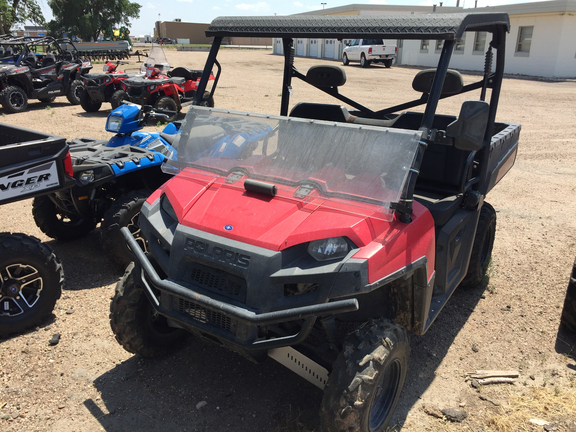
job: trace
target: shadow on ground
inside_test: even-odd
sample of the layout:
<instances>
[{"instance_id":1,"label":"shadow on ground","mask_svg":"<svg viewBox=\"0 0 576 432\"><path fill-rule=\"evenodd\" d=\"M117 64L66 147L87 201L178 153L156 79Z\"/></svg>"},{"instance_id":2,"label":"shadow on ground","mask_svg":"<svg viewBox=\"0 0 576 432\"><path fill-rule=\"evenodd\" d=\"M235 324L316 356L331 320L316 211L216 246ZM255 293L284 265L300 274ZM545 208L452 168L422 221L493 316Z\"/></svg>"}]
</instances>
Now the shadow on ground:
<instances>
[{"instance_id":1,"label":"shadow on ground","mask_svg":"<svg viewBox=\"0 0 576 432\"><path fill-rule=\"evenodd\" d=\"M158 360L146 360L135 356L97 378L93 383L101 395L104 407L96 401L86 400L84 405L108 432L131 430L154 430L207 431L232 430L242 432L294 431L307 432L319 430L319 411L323 393L317 388L270 359L263 364L257 365L232 352L206 341L191 336L183 350ZM485 285L473 289L457 291L428 333L420 337L411 337L412 353L407 381L395 417L395 422L400 430L408 413L435 378L435 371L448 351L454 339L481 298ZM197 409L198 404L204 402L205 406Z\"/></svg>"}]
</instances>

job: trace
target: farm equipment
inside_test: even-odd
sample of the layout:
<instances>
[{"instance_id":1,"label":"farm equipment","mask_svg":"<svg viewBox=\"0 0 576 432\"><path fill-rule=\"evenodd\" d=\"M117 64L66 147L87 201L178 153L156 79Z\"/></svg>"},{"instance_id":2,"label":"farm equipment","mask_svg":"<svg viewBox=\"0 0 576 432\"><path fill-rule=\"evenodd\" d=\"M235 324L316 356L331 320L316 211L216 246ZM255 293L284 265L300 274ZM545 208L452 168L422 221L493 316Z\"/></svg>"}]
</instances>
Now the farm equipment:
<instances>
[{"instance_id":1,"label":"farm equipment","mask_svg":"<svg viewBox=\"0 0 576 432\"><path fill-rule=\"evenodd\" d=\"M174 143L175 155L163 164L164 172L175 175L149 197L142 207L138 224L150 247L144 254L127 228L120 230L136 258L119 282L111 305L110 322L117 341L128 351L148 358L163 355L179 347L190 332L259 362L270 356L325 391L320 412L323 431L383 432L388 427L408 372L409 343L407 332L424 335L458 286L478 286L486 272L495 236L496 212L484 199L515 163L521 125L495 121L504 69L505 36L511 25L506 13L477 13L361 17L340 16L222 17L212 22L205 35L215 37L193 101ZM418 71L411 85L420 97L388 107L370 108L340 93L347 79L341 66L317 65L302 73L295 66L294 43L299 38L347 39L361 35L367 38L444 40L437 68ZM284 61L280 115L248 113L200 106L214 67L218 70L209 96L214 94L222 68L217 58L224 37L281 37ZM464 85L461 73L448 67L455 44L468 32L487 32L491 37L484 74L471 84ZM336 104L301 102L290 107L293 78L336 98ZM440 98L469 96L454 113L436 113Z\"/></svg>"},{"instance_id":2,"label":"farm equipment","mask_svg":"<svg viewBox=\"0 0 576 432\"><path fill-rule=\"evenodd\" d=\"M78 55L91 60L112 60L110 61L129 59L131 55L131 46L129 42L124 40L118 41L106 41L84 42L78 42L73 45L70 43L62 43L62 49L69 51L77 49Z\"/></svg>"},{"instance_id":3,"label":"farm equipment","mask_svg":"<svg viewBox=\"0 0 576 432\"><path fill-rule=\"evenodd\" d=\"M572 332L576 333L576 259L571 272L566 294L562 312L561 321L562 325Z\"/></svg>"},{"instance_id":4,"label":"farm equipment","mask_svg":"<svg viewBox=\"0 0 576 432\"><path fill-rule=\"evenodd\" d=\"M160 166L164 159L173 155L171 143L178 132L178 124L169 123L160 134L140 131L150 117L165 119L174 113L163 113L146 106L142 107L132 104L123 104L108 115L105 129L115 135L109 141L81 138L69 141L75 184L72 188L55 192L33 199L33 214L36 224L46 235L61 241L72 240L90 233L101 222L101 241L104 251L117 266L124 268L132 259L132 255L119 231L120 227L129 226L141 247L146 248L146 242L139 232L136 221L143 203L149 194L170 177L161 171Z\"/></svg>"},{"instance_id":5,"label":"farm equipment","mask_svg":"<svg viewBox=\"0 0 576 432\"><path fill-rule=\"evenodd\" d=\"M63 287L64 275L61 263L49 246L40 242L37 238L23 234L2 232L0 236L0 336L20 332L39 323L51 313ZM70 155L64 138L4 124L0 124L0 205L21 200L69 187L74 184Z\"/></svg>"}]
</instances>

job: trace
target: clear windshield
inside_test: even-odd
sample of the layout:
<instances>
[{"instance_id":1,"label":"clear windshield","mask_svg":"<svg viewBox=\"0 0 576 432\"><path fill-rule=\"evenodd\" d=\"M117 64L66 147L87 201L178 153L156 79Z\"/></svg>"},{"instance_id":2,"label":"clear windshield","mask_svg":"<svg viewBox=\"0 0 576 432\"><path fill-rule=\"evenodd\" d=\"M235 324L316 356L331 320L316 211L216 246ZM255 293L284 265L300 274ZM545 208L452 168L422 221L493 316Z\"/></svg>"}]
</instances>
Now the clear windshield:
<instances>
[{"instance_id":1,"label":"clear windshield","mask_svg":"<svg viewBox=\"0 0 576 432\"><path fill-rule=\"evenodd\" d=\"M170 69L170 65L167 60L163 50L161 47L156 46L151 49L145 62L141 66L141 72L145 74L148 67L155 67L161 70L159 71L165 73Z\"/></svg>"},{"instance_id":2,"label":"clear windshield","mask_svg":"<svg viewBox=\"0 0 576 432\"><path fill-rule=\"evenodd\" d=\"M374 217L390 220L392 216L391 203L398 202L414 160L421 136L420 132L274 116L233 112L203 107L191 107L173 145L176 151L172 160L165 161L163 171L206 181L221 177L229 187L244 188L244 181L249 178L272 184L278 189L277 195L285 198L321 204L352 212L362 209L364 215L368 209Z\"/></svg>"}]
</instances>

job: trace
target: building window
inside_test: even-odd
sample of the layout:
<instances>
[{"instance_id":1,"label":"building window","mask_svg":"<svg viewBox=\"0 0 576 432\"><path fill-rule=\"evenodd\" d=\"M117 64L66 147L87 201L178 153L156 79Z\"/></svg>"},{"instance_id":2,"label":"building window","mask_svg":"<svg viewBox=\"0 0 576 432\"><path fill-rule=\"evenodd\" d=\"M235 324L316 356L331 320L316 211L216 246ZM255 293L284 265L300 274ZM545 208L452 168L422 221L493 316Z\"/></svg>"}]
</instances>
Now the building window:
<instances>
[{"instance_id":1,"label":"building window","mask_svg":"<svg viewBox=\"0 0 576 432\"><path fill-rule=\"evenodd\" d=\"M428 52L429 46L429 40L421 40L420 51L423 52Z\"/></svg>"},{"instance_id":2,"label":"building window","mask_svg":"<svg viewBox=\"0 0 576 432\"><path fill-rule=\"evenodd\" d=\"M516 53L520 53L528 55L530 51L531 43L533 32L533 26L526 26L524 27L519 27L518 38L516 49Z\"/></svg>"},{"instance_id":3,"label":"building window","mask_svg":"<svg viewBox=\"0 0 576 432\"><path fill-rule=\"evenodd\" d=\"M461 40L457 41L455 41L455 45L454 50L456 53L463 54L465 48L466 34L467 33L464 33Z\"/></svg>"},{"instance_id":4,"label":"building window","mask_svg":"<svg viewBox=\"0 0 576 432\"><path fill-rule=\"evenodd\" d=\"M485 49L487 32L477 32L475 33L474 46L473 51L477 51L484 52Z\"/></svg>"},{"instance_id":5,"label":"building window","mask_svg":"<svg viewBox=\"0 0 576 432\"><path fill-rule=\"evenodd\" d=\"M438 40L436 41L435 52L437 53L441 51L443 47L444 43L444 40Z\"/></svg>"}]
</instances>

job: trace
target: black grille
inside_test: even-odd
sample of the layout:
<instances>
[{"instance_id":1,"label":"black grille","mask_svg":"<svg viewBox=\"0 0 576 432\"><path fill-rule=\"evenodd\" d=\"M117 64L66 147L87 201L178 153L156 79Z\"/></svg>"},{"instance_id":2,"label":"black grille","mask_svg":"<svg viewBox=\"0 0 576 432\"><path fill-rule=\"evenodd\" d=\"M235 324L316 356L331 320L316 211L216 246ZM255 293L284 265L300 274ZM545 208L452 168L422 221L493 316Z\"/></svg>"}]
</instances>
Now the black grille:
<instances>
[{"instance_id":1,"label":"black grille","mask_svg":"<svg viewBox=\"0 0 576 432\"><path fill-rule=\"evenodd\" d=\"M244 279L216 269L195 263L191 263L187 269L185 277L186 281L192 284L203 288L211 292L217 293L227 298L233 299L242 302L246 302L246 283Z\"/></svg>"},{"instance_id":2,"label":"black grille","mask_svg":"<svg viewBox=\"0 0 576 432\"><path fill-rule=\"evenodd\" d=\"M232 322L231 318L221 313L210 310L188 301L179 298L179 311L182 313L186 313L196 320L203 323L208 323L226 330L226 331L232 332Z\"/></svg>"}]
</instances>

